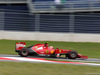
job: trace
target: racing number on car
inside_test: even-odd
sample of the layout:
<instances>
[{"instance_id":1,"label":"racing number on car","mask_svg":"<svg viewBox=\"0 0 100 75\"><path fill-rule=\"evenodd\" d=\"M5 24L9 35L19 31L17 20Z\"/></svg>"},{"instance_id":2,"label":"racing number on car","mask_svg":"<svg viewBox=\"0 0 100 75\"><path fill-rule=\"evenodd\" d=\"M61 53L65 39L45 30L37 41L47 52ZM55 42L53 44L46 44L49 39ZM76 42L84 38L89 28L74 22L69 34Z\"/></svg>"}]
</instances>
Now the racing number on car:
<instances>
[{"instance_id":1,"label":"racing number on car","mask_svg":"<svg viewBox=\"0 0 100 75\"><path fill-rule=\"evenodd\" d=\"M46 49L46 53L49 53L48 49L47 51Z\"/></svg>"}]
</instances>

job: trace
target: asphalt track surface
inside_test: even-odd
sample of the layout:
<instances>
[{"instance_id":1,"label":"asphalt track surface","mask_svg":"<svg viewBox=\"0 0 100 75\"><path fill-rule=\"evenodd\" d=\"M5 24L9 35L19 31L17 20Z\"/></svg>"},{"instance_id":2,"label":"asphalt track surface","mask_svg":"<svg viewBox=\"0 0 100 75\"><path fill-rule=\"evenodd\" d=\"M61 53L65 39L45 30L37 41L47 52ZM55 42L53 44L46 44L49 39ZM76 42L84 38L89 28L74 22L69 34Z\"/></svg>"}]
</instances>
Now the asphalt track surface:
<instances>
[{"instance_id":1,"label":"asphalt track surface","mask_svg":"<svg viewBox=\"0 0 100 75\"><path fill-rule=\"evenodd\" d=\"M89 59L91 58L87 59L71 59L59 58L55 58L45 57L35 56L21 57L19 56L21 55L0 55L0 61L5 61L5 62L9 61L16 62L24 62L37 63L49 63L62 64L68 64L81 65L85 65L96 66L100 66L100 64L93 63L96 62L100 62L100 59ZM45 60L48 59L57 59L55 60L59 59L61 61L57 61ZM81 63L83 62L94 62L92 63ZM79 62L73 62L75 61L81 61ZM65 60L67 61L62 61ZM70 62L69 63L69 61L70 61Z\"/></svg>"},{"instance_id":2,"label":"asphalt track surface","mask_svg":"<svg viewBox=\"0 0 100 75\"><path fill-rule=\"evenodd\" d=\"M78 58L76 59L72 59L60 58L53 58L47 57L35 56L29 56L27 57L34 58L42 58L55 59L64 60L68 61L66 60L71 61L80 61L93 62L100 62L100 59L95 59L91 58L85 59ZM20 57L20 55L0 55L0 57Z\"/></svg>"}]
</instances>

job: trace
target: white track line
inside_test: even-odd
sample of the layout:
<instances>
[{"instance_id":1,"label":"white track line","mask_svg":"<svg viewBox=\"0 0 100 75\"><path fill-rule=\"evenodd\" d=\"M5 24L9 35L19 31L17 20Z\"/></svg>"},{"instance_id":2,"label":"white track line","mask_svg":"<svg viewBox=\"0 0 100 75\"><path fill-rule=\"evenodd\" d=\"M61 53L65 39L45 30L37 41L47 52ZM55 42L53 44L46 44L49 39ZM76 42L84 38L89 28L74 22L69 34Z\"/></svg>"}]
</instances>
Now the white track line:
<instances>
[{"instance_id":1,"label":"white track line","mask_svg":"<svg viewBox=\"0 0 100 75\"><path fill-rule=\"evenodd\" d=\"M20 61L24 61L35 62L50 62L52 61L42 60L36 59L32 58L34 59L29 58L19 57L5 57L3 58L8 58Z\"/></svg>"},{"instance_id":2,"label":"white track line","mask_svg":"<svg viewBox=\"0 0 100 75\"><path fill-rule=\"evenodd\" d=\"M43 62L43 63L74 64L74 65L90 65L90 66L100 66L100 64L96 64L96 63L81 63L81 62L69 62L69 61L68 62L67 61L50 61L51 60L41 59L41 58L28 58L28 57L1 57L1 58L4 58L4 60L7 60L7 59L10 60L10 59L14 61L25 61L25 62ZM0 59L0 60L3 60L3 59ZM7 58L5 59L5 58Z\"/></svg>"}]
</instances>

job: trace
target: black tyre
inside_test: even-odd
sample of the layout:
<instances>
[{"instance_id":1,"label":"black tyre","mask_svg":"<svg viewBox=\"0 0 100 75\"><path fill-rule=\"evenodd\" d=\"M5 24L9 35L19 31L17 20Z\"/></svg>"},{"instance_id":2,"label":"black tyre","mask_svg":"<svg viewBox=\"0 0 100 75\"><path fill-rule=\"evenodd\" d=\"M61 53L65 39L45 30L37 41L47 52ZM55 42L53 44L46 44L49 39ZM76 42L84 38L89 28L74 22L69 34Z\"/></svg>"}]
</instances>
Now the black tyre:
<instances>
[{"instance_id":1,"label":"black tyre","mask_svg":"<svg viewBox=\"0 0 100 75\"><path fill-rule=\"evenodd\" d=\"M21 55L19 52L18 55Z\"/></svg>"},{"instance_id":2,"label":"black tyre","mask_svg":"<svg viewBox=\"0 0 100 75\"><path fill-rule=\"evenodd\" d=\"M20 56L25 57L27 57L29 53L29 51L25 48L23 48L20 53Z\"/></svg>"},{"instance_id":3,"label":"black tyre","mask_svg":"<svg viewBox=\"0 0 100 75\"><path fill-rule=\"evenodd\" d=\"M78 55L79 54L75 51L70 51L68 55L68 58L71 59L76 59Z\"/></svg>"}]
</instances>

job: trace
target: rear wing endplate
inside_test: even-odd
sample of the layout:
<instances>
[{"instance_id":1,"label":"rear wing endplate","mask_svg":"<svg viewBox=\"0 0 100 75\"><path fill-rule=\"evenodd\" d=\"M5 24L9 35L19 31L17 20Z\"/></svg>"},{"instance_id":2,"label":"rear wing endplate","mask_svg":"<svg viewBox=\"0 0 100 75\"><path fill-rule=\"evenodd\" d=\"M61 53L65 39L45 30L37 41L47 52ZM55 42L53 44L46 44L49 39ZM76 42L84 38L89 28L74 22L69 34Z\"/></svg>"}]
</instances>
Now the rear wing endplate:
<instances>
[{"instance_id":1,"label":"rear wing endplate","mask_svg":"<svg viewBox=\"0 0 100 75\"><path fill-rule=\"evenodd\" d=\"M20 50L26 46L26 43L24 42L16 42L15 49L16 50Z\"/></svg>"}]
</instances>

